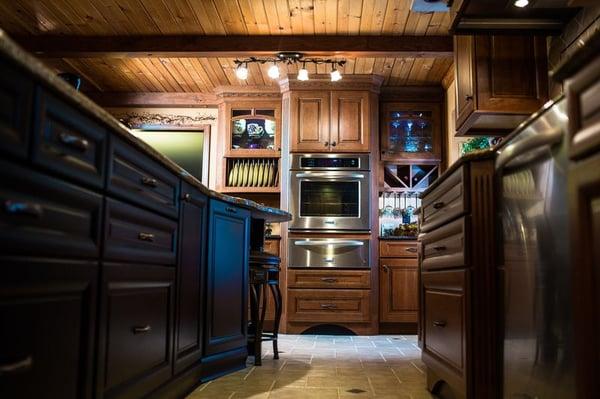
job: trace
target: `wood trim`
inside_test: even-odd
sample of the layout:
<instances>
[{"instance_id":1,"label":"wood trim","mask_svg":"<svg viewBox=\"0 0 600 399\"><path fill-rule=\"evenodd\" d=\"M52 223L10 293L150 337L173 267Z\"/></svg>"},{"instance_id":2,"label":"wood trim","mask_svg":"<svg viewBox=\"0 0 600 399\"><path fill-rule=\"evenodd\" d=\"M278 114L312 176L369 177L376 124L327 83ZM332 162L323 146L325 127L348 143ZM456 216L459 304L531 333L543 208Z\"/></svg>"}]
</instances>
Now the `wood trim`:
<instances>
[{"instance_id":1,"label":"wood trim","mask_svg":"<svg viewBox=\"0 0 600 399\"><path fill-rule=\"evenodd\" d=\"M87 58L104 57L116 58L139 57L236 57L272 55L277 52L284 51L301 52L309 56L366 57L426 58L451 57L453 49L451 36L319 36L300 35L262 36L197 36L191 35L109 36L44 35L42 36L16 36L16 41L40 58Z\"/></svg>"},{"instance_id":2,"label":"wood trim","mask_svg":"<svg viewBox=\"0 0 600 399\"><path fill-rule=\"evenodd\" d=\"M195 92L178 93L170 92L163 92L159 93L155 92L90 92L85 93L88 97L99 105L105 107L168 107L172 108L183 107L187 108L196 107L215 107L219 104L220 100L216 94Z\"/></svg>"},{"instance_id":3,"label":"wood trim","mask_svg":"<svg viewBox=\"0 0 600 399\"><path fill-rule=\"evenodd\" d=\"M442 86L436 85L432 86L391 86L381 87L380 102L412 102L410 103L419 102L442 102L444 97L444 90L442 90Z\"/></svg>"}]
</instances>

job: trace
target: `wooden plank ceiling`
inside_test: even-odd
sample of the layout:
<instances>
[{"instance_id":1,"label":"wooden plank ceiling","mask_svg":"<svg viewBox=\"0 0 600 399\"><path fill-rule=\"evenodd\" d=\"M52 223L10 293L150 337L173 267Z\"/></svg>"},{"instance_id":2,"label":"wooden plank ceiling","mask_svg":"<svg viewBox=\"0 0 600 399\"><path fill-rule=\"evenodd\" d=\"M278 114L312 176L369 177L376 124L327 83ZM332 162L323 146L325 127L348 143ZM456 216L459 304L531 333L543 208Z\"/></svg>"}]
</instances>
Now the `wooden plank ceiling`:
<instances>
[{"instance_id":1,"label":"wooden plank ceiling","mask_svg":"<svg viewBox=\"0 0 600 399\"><path fill-rule=\"evenodd\" d=\"M0 26L10 34L23 37L41 35L98 36L155 35L380 35L435 36L448 35L449 13L414 13L409 10L411 0L12 0L8 2L0 1ZM43 60L55 70L76 72L84 77L87 91L120 92L210 92L214 87L222 85L271 85L275 83L266 74L267 66L250 65L249 79L244 82L235 78L233 58L201 57L171 58L149 57L97 57L48 59ZM347 58L347 64L341 71L345 74L375 73L383 75L387 86L439 84L452 63L450 58L359 58ZM328 73L327 66L308 65L310 73ZM287 72L296 74L296 66L290 66Z\"/></svg>"}]
</instances>

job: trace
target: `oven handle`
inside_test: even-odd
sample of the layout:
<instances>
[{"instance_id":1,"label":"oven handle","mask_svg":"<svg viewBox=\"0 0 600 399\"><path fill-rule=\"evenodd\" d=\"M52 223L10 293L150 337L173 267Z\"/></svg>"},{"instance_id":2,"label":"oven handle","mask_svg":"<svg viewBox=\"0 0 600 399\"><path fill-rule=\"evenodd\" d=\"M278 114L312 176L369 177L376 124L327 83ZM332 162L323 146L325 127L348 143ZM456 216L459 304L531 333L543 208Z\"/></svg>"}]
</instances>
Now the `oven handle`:
<instances>
[{"instance_id":1,"label":"oven handle","mask_svg":"<svg viewBox=\"0 0 600 399\"><path fill-rule=\"evenodd\" d=\"M334 175L327 173L300 173L296 175L296 177L301 178L320 177L324 177L334 179L356 178L361 179L365 178L365 175L363 174L349 173L351 174L338 174Z\"/></svg>"},{"instance_id":2,"label":"oven handle","mask_svg":"<svg viewBox=\"0 0 600 399\"><path fill-rule=\"evenodd\" d=\"M301 241L295 241L293 245L300 246L328 246L330 245L334 247L357 246L363 246L364 242L356 240L338 240L333 242L329 241L317 241L303 240Z\"/></svg>"}]
</instances>

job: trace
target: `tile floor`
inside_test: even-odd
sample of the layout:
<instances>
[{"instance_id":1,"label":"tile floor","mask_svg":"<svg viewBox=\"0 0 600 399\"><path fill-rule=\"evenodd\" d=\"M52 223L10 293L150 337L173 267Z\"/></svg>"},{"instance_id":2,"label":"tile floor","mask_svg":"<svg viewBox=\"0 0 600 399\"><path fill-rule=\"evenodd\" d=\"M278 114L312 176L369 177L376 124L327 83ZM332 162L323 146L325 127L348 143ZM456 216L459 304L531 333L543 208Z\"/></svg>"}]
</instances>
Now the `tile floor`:
<instances>
[{"instance_id":1,"label":"tile floor","mask_svg":"<svg viewBox=\"0 0 600 399\"><path fill-rule=\"evenodd\" d=\"M215 399L234 399L243 398L262 399L271 398L280 399L379 398L418 399L433 398L425 389L425 367L420 358L420 351L416 342L416 336L349 336L281 335L279 344L280 360L273 360L271 344L266 342L263 348L263 366L254 367L251 360L247 368L202 385L189 395L188 399L206 398Z\"/></svg>"}]
</instances>

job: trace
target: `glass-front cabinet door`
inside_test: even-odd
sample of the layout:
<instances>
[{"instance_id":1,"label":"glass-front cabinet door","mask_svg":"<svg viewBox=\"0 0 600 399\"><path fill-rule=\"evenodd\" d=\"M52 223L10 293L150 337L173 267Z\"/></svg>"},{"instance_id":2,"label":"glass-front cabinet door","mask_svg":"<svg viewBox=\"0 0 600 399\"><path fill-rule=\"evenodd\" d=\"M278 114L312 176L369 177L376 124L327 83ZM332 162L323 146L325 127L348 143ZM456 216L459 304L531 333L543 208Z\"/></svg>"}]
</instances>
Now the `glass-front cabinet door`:
<instances>
[{"instance_id":1,"label":"glass-front cabinet door","mask_svg":"<svg viewBox=\"0 0 600 399\"><path fill-rule=\"evenodd\" d=\"M249 108L232 108L230 112L230 124L229 128L228 153L232 155L253 156L271 156L280 153L279 124L279 108L268 107L260 108Z\"/></svg>"},{"instance_id":2,"label":"glass-front cabinet door","mask_svg":"<svg viewBox=\"0 0 600 399\"><path fill-rule=\"evenodd\" d=\"M413 160L441 160L441 133L440 104L424 103L384 103L382 107L382 131L381 142L382 160L408 159Z\"/></svg>"}]
</instances>

